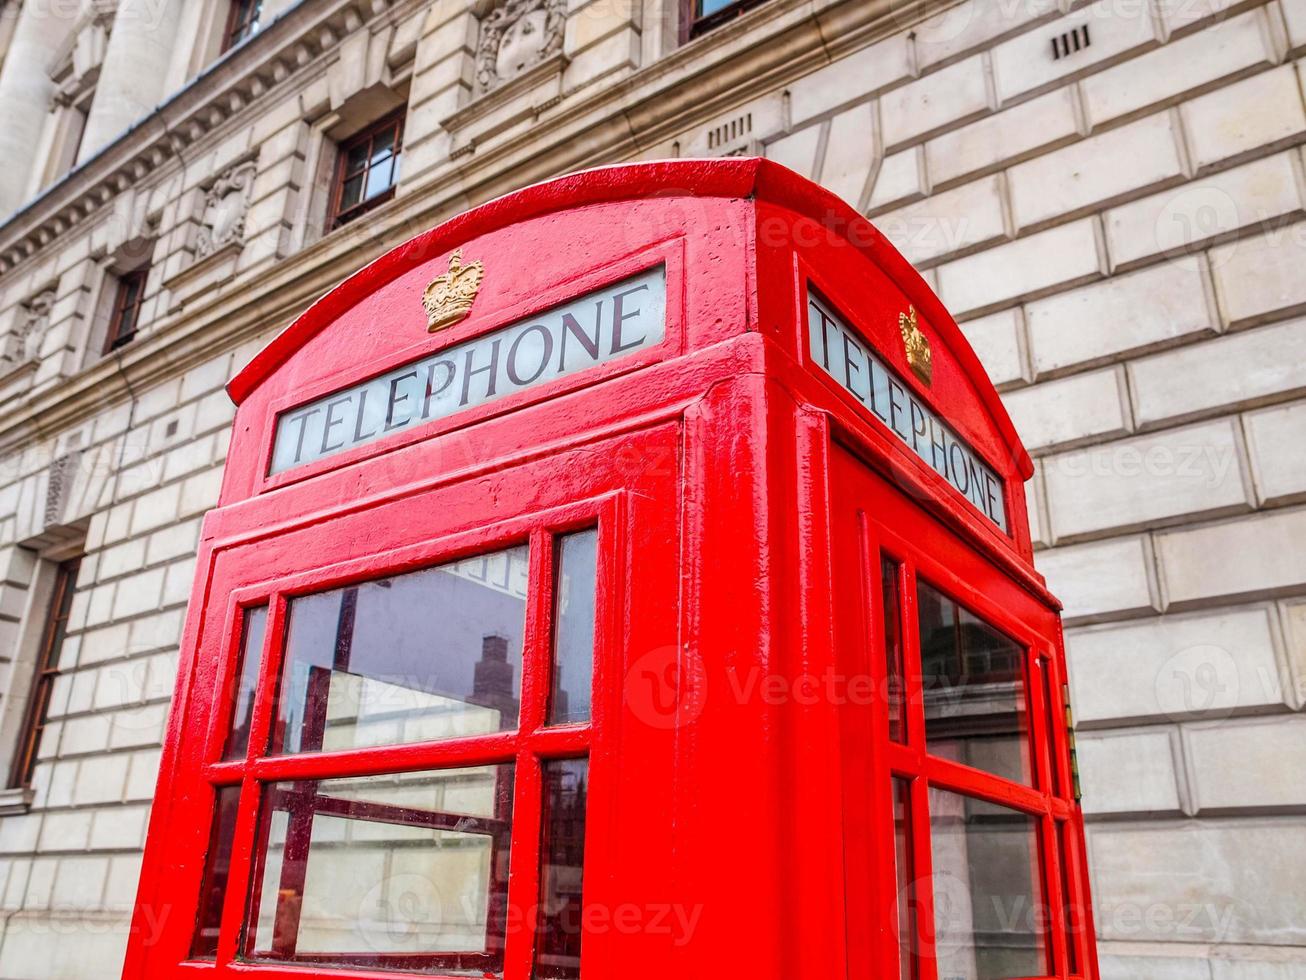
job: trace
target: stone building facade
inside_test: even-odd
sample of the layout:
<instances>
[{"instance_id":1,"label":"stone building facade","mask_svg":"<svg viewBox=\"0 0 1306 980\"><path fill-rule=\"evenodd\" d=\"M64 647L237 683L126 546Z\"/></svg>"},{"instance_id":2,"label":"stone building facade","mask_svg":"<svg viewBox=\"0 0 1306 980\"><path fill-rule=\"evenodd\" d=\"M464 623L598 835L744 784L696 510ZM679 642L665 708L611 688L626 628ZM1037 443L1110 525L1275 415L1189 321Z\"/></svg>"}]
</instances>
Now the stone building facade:
<instances>
[{"instance_id":1,"label":"stone building facade","mask_svg":"<svg viewBox=\"0 0 1306 980\"><path fill-rule=\"evenodd\" d=\"M9 0L0 7L0 762L12 776L0 800L0 978L113 978L121 963L202 515L216 501L233 412L223 383L310 301L379 253L461 210L533 181L600 163L679 156L767 155L823 183L876 221L936 288L980 353L1039 466L1028 493L1041 567L1064 602L1104 977L1179 980L1285 980L1306 975L1306 226L1306 0L769 0L734 6L691 27L695 6L672 0ZM350 170L362 134L371 169Z\"/></svg>"}]
</instances>

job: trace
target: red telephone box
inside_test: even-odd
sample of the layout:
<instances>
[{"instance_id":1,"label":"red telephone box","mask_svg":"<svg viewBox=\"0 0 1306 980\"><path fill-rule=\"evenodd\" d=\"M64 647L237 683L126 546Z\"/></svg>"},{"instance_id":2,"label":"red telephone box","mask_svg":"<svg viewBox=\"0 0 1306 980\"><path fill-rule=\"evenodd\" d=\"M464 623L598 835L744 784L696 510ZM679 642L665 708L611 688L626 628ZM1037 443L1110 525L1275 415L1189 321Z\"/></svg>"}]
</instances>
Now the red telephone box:
<instances>
[{"instance_id":1,"label":"red telephone box","mask_svg":"<svg viewBox=\"0 0 1306 980\"><path fill-rule=\"evenodd\" d=\"M1022 486L1032 466L976 357L930 289L869 223L821 188L766 160L659 162L594 170L528 188L468 212L386 254L315 303L230 383L239 409L219 507L207 516L124 977L428 975L527 978L1096 978L1081 816L1076 800L1058 605L1033 568Z\"/></svg>"}]
</instances>

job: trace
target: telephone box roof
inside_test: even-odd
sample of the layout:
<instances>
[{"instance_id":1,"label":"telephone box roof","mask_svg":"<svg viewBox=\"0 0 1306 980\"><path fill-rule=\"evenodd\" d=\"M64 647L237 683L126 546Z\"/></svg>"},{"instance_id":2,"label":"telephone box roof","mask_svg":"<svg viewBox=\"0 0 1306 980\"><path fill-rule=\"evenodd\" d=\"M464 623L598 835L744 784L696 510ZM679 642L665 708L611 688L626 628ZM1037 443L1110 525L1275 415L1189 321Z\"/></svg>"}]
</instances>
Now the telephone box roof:
<instances>
[{"instance_id":1,"label":"telephone box roof","mask_svg":"<svg viewBox=\"0 0 1306 980\"><path fill-rule=\"evenodd\" d=\"M889 277L941 335L1006 444L1019 475L1027 481L1034 469L1006 410L973 349L939 299L912 266L874 226L837 196L785 167L761 158L671 160L606 166L570 174L517 190L460 214L378 257L313 303L233 377L227 387L231 398L239 405L307 343L365 297L418 266L477 237L531 219L591 205L658 198L688 197L754 200L776 206L823 225L857 248Z\"/></svg>"}]
</instances>

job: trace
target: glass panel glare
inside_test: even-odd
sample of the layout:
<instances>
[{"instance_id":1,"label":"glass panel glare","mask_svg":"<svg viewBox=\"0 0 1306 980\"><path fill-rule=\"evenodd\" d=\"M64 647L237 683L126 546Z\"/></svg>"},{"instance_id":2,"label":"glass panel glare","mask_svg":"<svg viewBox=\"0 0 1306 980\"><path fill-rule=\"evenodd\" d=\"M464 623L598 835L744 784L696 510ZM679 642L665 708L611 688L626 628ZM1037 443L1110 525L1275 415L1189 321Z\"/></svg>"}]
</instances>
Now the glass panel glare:
<instances>
[{"instance_id":1,"label":"glass panel glare","mask_svg":"<svg viewBox=\"0 0 1306 980\"><path fill-rule=\"evenodd\" d=\"M553 689L550 697L549 724L559 724L588 721L591 714L591 694L594 660L597 531L592 529L563 537L559 542L555 624Z\"/></svg>"},{"instance_id":2,"label":"glass panel glare","mask_svg":"<svg viewBox=\"0 0 1306 980\"><path fill-rule=\"evenodd\" d=\"M217 952L223 904L229 874L240 792L240 785L219 788L216 792L214 815L209 845L205 860L205 871L199 899L195 930L190 953L192 958L214 958Z\"/></svg>"},{"instance_id":3,"label":"glass panel glare","mask_svg":"<svg viewBox=\"0 0 1306 980\"><path fill-rule=\"evenodd\" d=\"M285 658L278 695L272 751L286 753L339 750L451 738L516 728L518 716L529 553L525 545L440 566L291 600Z\"/></svg>"},{"instance_id":4,"label":"glass panel glare","mask_svg":"<svg viewBox=\"0 0 1306 980\"><path fill-rule=\"evenodd\" d=\"M587 759L549 761L543 766L544 785L543 832L541 852L541 898L534 977L538 980L574 980L580 976L582 921L582 896L588 769Z\"/></svg>"},{"instance_id":5,"label":"glass panel glare","mask_svg":"<svg viewBox=\"0 0 1306 980\"><path fill-rule=\"evenodd\" d=\"M252 958L331 965L480 975L501 970L504 944L514 771L511 764L452 770L270 784L264 792L260 826L261 877L252 894L246 953Z\"/></svg>"},{"instance_id":6,"label":"glass panel glare","mask_svg":"<svg viewBox=\"0 0 1306 980\"><path fill-rule=\"evenodd\" d=\"M983 770L1010 780L1028 784L1031 776L1026 695L1024 687L1024 648L924 582L918 584L919 624L927 748L931 754Z\"/></svg>"},{"instance_id":7,"label":"glass panel glare","mask_svg":"<svg viewBox=\"0 0 1306 980\"><path fill-rule=\"evenodd\" d=\"M953 980L999 980L1043 976L1048 973L1038 841L1038 820L1033 816L933 787L929 789L929 802L932 846L936 952L938 975Z\"/></svg>"},{"instance_id":8,"label":"glass panel glare","mask_svg":"<svg viewBox=\"0 0 1306 980\"><path fill-rule=\"evenodd\" d=\"M238 760L246 757L252 720L254 697L258 681L269 606L262 605L246 609L243 616L241 641L230 726L222 757L224 761Z\"/></svg>"},{"instance_id":9,"label":"glass panel glare","mask_svg":"<svg viewBox=\"0 0 1306 980\"><path fill-rule=\"evenodd\" d=\"M899 563L887 557L881 557L881 586L885 653L886 687L890 739L902 743L906 742L906 706L903 655L901 600Z\"/></svg>"}]
</instances>

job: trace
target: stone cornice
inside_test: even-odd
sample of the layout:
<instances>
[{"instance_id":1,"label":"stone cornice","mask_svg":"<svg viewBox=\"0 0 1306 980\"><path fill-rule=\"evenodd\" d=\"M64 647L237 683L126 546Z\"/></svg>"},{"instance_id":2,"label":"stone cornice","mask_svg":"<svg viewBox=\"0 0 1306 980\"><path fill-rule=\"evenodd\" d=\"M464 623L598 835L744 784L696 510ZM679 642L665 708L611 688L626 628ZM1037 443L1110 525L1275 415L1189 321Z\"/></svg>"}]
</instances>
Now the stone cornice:
<instances>
[{"instance_id":1,"label":"stone cornice","mask_svg":"<svg viewBox=\"0 0 1306 980\"><path fill-rule=\"evenodd\" d=\"M117 195L143 181L230 118L238 116L252 102L312 65L349 33L393 7L413 7L419 0L317 0L290 8L249 41L233 49L106 148L8 218L0 228L0 275L5 273L53 243L72 228L95 216Z\"/></svg>"},{"instance_id":2,"label":"stone cornice","mask_svg":"<svg viewBox=\"0 0 1306 980\"><path fill-rule=\"evenodd\" d=\"M538 179L622 158L658 141L708 121L725 107L770 91L832 59L831 37L839 39L834 52L842 53L901 27L910 13L895 0L773 0L768 18L745 18L733 26L736 44L690 44L624 80L566 100L548 116L552 125L533 128L530 133L478 149L473 157L447 163L417 184L400 187L400 195L368 215L365 238L354 225L323 238L275 264L254 269L159 321L139 340L67 380L31 395L0 418L0 455L27 441L51 437L84 421L109 404L162 381L293 318L299 311L372 258L457 212ZM612 133L605 142L594 142L599 131ZM924 8L942 3L920 0Z\"/></svg>"}]
</instances>

